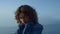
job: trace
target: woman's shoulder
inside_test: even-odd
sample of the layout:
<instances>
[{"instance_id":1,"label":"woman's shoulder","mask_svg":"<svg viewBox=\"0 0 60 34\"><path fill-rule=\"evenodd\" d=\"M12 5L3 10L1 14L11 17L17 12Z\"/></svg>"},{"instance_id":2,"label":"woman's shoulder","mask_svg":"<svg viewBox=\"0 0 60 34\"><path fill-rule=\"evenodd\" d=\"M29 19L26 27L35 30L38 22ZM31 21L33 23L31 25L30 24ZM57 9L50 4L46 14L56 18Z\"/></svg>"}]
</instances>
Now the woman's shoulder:
<instances>
[{"instance_id":1,"label":"woman's shoulder","mask_svg":"<svg viewBox=\"0 0 60 34\"><path fill-rule=\"evenodd\" d=\"M34 25L34 29L43 29L43 25L39 23L37 23Z\"/></svg>"}]
</instances>

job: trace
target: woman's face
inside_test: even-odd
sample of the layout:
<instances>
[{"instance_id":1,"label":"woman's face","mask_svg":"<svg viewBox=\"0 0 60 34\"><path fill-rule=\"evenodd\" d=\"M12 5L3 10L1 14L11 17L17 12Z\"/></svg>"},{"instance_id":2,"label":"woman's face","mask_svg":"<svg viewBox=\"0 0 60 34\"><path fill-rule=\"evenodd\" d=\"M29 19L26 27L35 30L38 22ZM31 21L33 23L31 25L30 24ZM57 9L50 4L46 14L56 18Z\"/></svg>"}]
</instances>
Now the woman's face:
<instances>
[{"instance_id":1,"label":"woman's face","mask_svg":"<svg viewBox=\"0 0 60 34\"><path fill-rule=\"evenodd\" d=\"M20 21L23 25L24 24L29 20L29 17L25 14L22 13L19 15Z\"/></svg>"}]
</instances>

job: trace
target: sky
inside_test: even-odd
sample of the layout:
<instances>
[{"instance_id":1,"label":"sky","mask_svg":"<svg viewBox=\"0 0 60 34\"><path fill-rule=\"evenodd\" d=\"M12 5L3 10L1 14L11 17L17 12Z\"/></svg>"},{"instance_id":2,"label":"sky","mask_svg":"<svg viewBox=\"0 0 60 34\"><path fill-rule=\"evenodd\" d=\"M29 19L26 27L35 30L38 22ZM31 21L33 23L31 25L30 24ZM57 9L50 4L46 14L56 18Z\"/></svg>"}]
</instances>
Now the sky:
<instances>
[{"instance_id":1,"label":"sky","mask_svg":"<svg viewBox=\"0 0 60 34\"><path fill-rule=\"evenodd\" d=\"M35 10L36 8L37 16L38 14L39 23L44 24L60 24L60 0L0 0L0 27L6 27L17 26L17 24L15 18L15 14L14 14L18 7L22 5L29 5L33 7Z\"/></svg>"}]
</instances>

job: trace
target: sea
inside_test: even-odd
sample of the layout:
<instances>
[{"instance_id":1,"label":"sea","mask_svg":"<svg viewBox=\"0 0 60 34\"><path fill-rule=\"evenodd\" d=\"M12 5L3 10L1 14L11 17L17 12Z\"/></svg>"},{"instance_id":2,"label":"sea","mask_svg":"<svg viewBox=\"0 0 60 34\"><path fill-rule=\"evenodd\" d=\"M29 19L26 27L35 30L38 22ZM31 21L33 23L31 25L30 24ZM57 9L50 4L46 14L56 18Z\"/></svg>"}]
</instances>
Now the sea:
<instances>
[{"instance_id":1,"label":"sea","mask_svg":"<svg viewBox=\"0 0 60 34\"><path fill-rule=\"evenodd\" d=\"M60 34L60 24L47 24L42 26L45 28L43 29L42 34ZM16 26L12 27L0 27L0 34L15 34L16 30L17 32L18 27Z\"/></svg>"}]
</instances>

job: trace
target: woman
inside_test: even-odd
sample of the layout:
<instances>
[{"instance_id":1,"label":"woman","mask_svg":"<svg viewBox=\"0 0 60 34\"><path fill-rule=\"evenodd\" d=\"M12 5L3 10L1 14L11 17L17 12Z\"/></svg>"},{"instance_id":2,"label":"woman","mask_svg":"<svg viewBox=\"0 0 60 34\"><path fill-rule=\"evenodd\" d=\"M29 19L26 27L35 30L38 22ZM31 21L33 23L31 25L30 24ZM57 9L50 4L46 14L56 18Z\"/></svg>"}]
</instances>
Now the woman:
<instances>
[{"instance_id":1,"label":"woman","mask_svg":"<svg viewBox=\"0 0 60 34\"><path fill-rule=\"evenodd\" d=\"M38 23L38 20L37 15L35 9L34 10L31 6L27 5L23 5L19 7L15 13L15 17L17 21L18 25L19 23L19 28L16 33L17 34L41 34L43 29L43 26L42 25Z\"/></svg>"}]
</instances>

